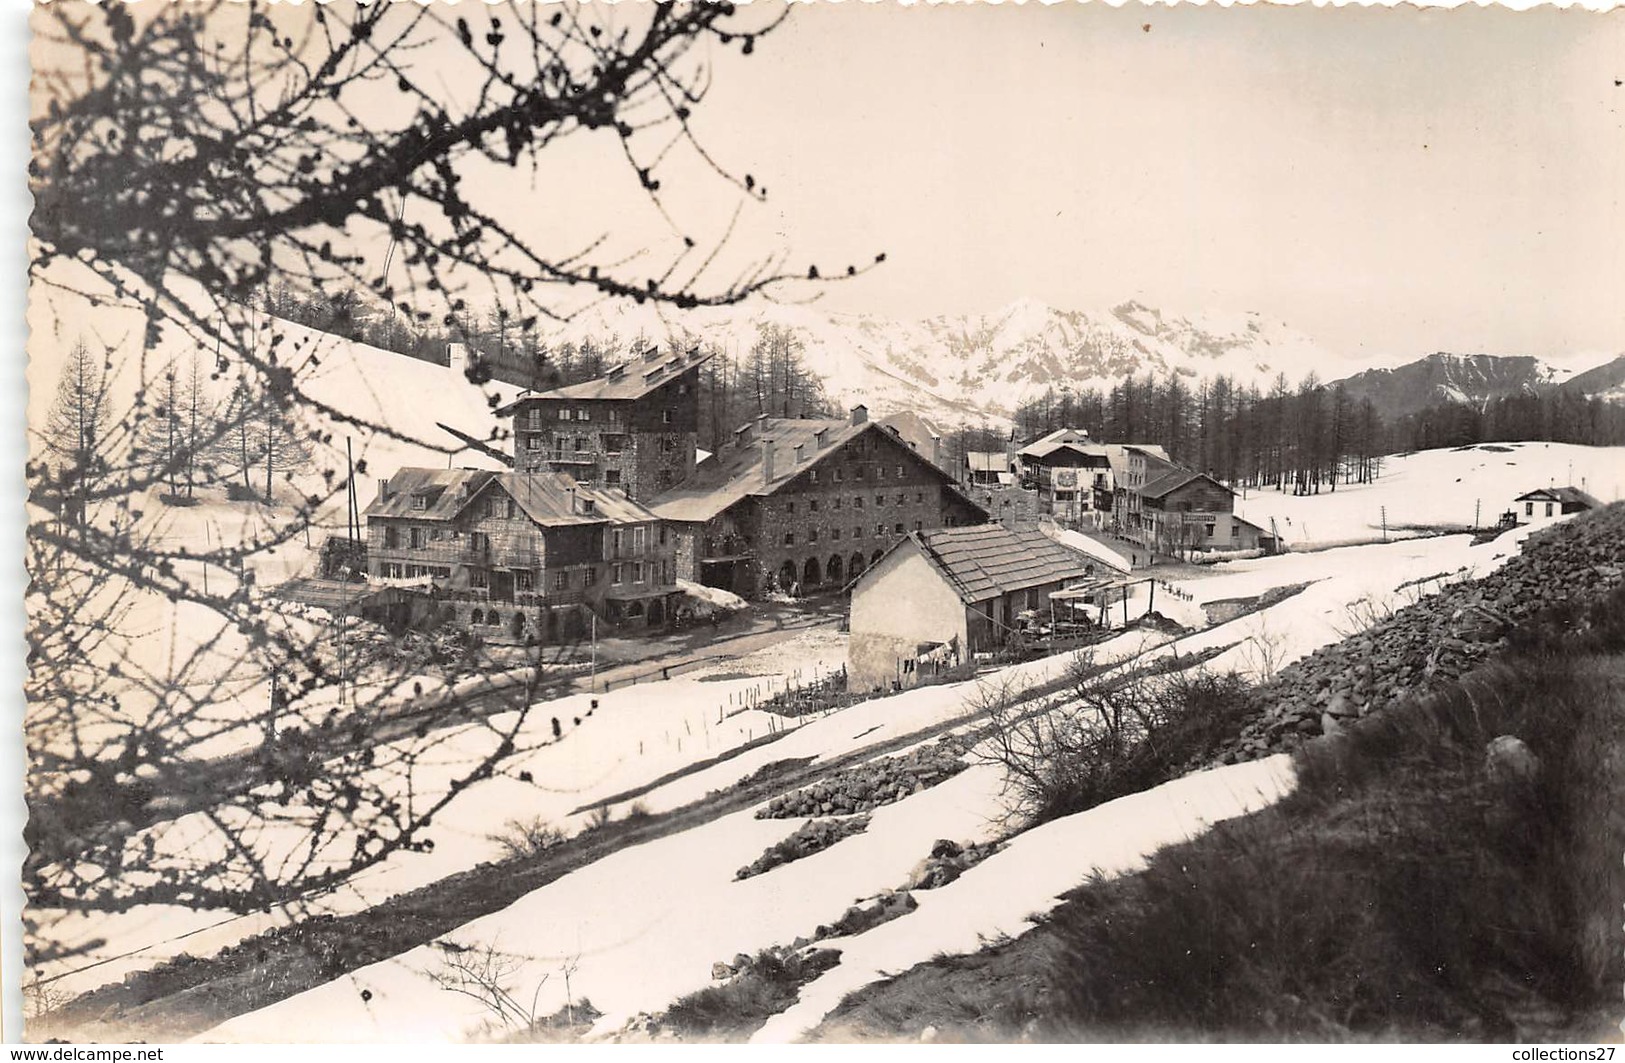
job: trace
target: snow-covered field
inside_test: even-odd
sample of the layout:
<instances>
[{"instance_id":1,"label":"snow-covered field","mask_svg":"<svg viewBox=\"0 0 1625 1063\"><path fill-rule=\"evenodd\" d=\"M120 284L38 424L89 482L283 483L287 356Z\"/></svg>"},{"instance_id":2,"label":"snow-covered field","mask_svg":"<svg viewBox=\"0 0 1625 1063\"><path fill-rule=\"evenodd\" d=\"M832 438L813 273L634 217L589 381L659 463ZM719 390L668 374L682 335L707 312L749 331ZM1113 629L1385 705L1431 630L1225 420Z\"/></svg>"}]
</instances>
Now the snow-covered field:
<instances>
[{"instance_id":1,"label":"snow-covered field","mask_svg":"<svg viewBox=\"0 0 1625 1063\"><path fill-rule=\"evenodd\" d=\"M791 940L836 917L852 902L899 885L939 836L973 842L996 834L1004 810L996 771L976 765L951 781L878 811L867 833L759 877L736 883L732 872L793 831L800 821L756 821L748 811L633 849L555 881L506 910L469 923L442 940L230 1022L207 1035L211 1039L254 1039L285 1028L293 1014L314 1016L322 1037L342 1039L455 1039L478 1035L485 1015L435 984L447 956L490 948L506 955L512 990L537 994L539 1015L566 1004L559 969L573 964L570 993L604 1010L601 1033L709 982L711 962ZM1282 760L1197 776L1033 831L945 890L920 894L917 912L843 943L844 961L804 990L801 1003L761 1031L762 1040L789 1039L814 1024L849 990L944 951L975 949L982 937L1021 932L1026 916L1045 909L1092 870L1126 871L1159 846L1192 835L1208 822L1260 807L1290 788L1290 771ZM1259 585L1271 563L1282 561L1278 582L1314 581L1310 589L1263 612L1168 642L1165 636L1127 632L1101 647L1107 657L1193 651L1240 642L1213 663L1261 676L1337 639L1351 602L1397 592L1401 583L1443 572L1482 575L1506 560L1525 531L1476 547L1463 535L1233 563L1236 570L1192 582L1189 586ZM655 811L699 797L774 759L833 756L938 722L963 719L989 681L1040 682L1061 673L1063 656L1018 666L976 682L920 689L871 701L806 724L778 741L655 790L641 799ZM652 880L664 883L657 897L641 886Z\"/></svg>"},{"instance_id":2,"label":"snow-covered field","mask_svg":"<svg viewBox=\"0 0 1625 1063\"><path fill-rule=\"evenodd\" d=\"M918 795L875 811L869 829L822 852L739 882L733 871L800 826L797 820L758 820L743 810L691 831L617 853L429 944L226 1023L198 1038L205 1041L284 1040L295 1030L329 1041L448 1041L479 1035L492 1018L478 1002L437 985L451 958L483 957L488 947L504 956L501 984L543 1016L586 998L604 1013L594 1029L603 1034L710 983L711 963L791 940L839 917L850 903L899 885L939 836L978 841L995 833L1000 786L995 769L978 766ZM757 1040L788 1041L817 1023L847 992L939 952L974 950L983 938L1020 933L1090 872L1122 873L1162 846L1189 838L1209 824L1265 806L1291 790L1289 758L1283 757L1207 772L1035 829L943 889L916 893L920 909L857 937L828 943L843 951L843 962L803 989L798 1005L768 1023ZM571 968L568 998L562 971Z\"/></svg>"},{"instance_id":3,"label":"snow-covered field","mask_svg":"<svg viewBox=\"0 0 1625 1063\"><path fill-rule=\"evenodd\" d=\"M1380 540L1385 509L1390 538L1404 525L1473 525L1492 526L1518 495L1547 486L1580 486L1605 504L1620 499L1625 488L1625 447L1598 447L1540 442L1485 444L1458 450L1440 449L1384 458L1380 477L1372 484L1348 484L1316 495L1298 496L1271 490L1251 491L1235 500L1236 514L1268 530L1272 517L1282 538L1293 548Z\"/></svg>"},{"instance_id":4,"label":"snow-covered field","mask_svg":"<svg viewBox=\"0 0 1625 1063\"><path fill-rule=\"evenodd\" d=\"M760 736L771 726L766 715L747 706L782 686L785 677L838 667L844 657L844 638L823 630L809 633L764 653L677 678L598 694L599 707L588 719L588 695L543 704L521 737L521 753L501 775L474 786L437 818L433 853L399 853L316 906L320 911L351 912L503 854L491 836L510 820L536 818L569 831L580 828L587 807ZM1235 645L1212 663L1261 677L1343 636L1355 602L1404 596L1401 583L1438 575L1483 575L1512 555L1527 529L1475 547L1467 536L1439 537L1227 563L1181 586L1199 600L1251 596L1271 586L1311 581L1309 589L1260 613L1178 638L1133 630L1102 644L1099 654L1114 659ZM658 786L610 809L621 816L634 801L656 814L702 799L776 760L804 757L827 760L936 725L967 719L989 683L1037 684L1061 676L1068 658L1060 656L1014 666L977 681L911 690L792 725L783 737ZM801 861L826 868L805 904L830 913L802 926L744 914L735 922L787 935L763 938L755 947L791 940L869 892L897 885L937 836L974 841L1000 815L996 782L977 769L958 782L907 799L885 812L888 820L913 808L921 823L906 852L854 875L844 862ZM183 951L202 956L272 925L277 916L229 918L225 913L146 909L97 919L74 918L56 931L65 940L108 939L90 958L108 961L63 978L61 988L80 992ZM743 815L618 855L647 851L648 864L613 867L642 883L716 874L715 886L797 825L780 820L763 825ZM746 950L720 938L667 956L661 938L642 938L639 978L652 987L646 969L674 967L688 989L704 983L712 962ZM578 918L593 926L619 926L622 935L644 934L645 916L606 888L584 889ZM423 769L425 790L433 791L435 775L466 760L469 752L451 739ZM760 878L786 884L760 897L781 908L804 884L793 865ZM500 948L555 956L557 944L536 945L504 924ZM715 854L716 864L676 870L668 844ZM618 998L613 966L605 966L601 989L576 988L601 1008ZM450 1011L438 1037L467 1032ZM563 742L546 741L555 714L567 730ZM448 936L464 944L484 931L466 928ZM669 1003L636 995L634 1011ZM485 728L470 728L467 743L490 741ZM1160 592L1158 603L1198 607ZM831 851L873 844L850 838ZM235 1026L222 1036L251 1036ZM318 1036L350 1036L339 1028ZM376 1036L371 1025L353 1036ZM377 991L369 1015L381 1006Z\"/></svg>"}]
</instances>

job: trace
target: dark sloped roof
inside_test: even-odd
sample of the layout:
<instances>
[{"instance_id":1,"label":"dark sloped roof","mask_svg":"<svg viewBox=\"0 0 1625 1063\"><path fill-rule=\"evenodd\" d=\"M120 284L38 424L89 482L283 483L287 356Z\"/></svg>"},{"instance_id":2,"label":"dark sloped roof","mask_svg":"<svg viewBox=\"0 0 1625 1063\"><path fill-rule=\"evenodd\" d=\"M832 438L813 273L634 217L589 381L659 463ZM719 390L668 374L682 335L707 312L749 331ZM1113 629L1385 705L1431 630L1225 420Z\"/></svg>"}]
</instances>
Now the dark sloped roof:
<instances>
[{"instance_id":1,"label":"dark sloped roof","mask_svg":"<svg viewBox=\"0 0 1625 1063\"><path fill-rule=\"evenodd\" d=\"M1090 466L1106 467L1110 463L1104 446L1083 443L1057 442L1040 442L1023 449L1019 454L1030 461L1042 462L1054 455L1064 452L1074 453L1086 459Z\"/></svg>"},{"instance_id":2,"label":"dark sloped roof","mask_svg":"<svg viewBox=\"0 0 1625 1063\"><path fill-rule=\"evenodd\" d=\"M365 512L364 516L401 517L432 521L449 521L458 513L471 495L478 492L497 473L467 469L431 469L407 467L399 470L389 479L385 490L374 499ZM426 509L413 509L413 496L426 495Z\"/></svg>"},{"instance_id":3,"label":"dark sloped roof","mask_svg":"<svg viewBox=\"0 0 1625 1063\"><path fill-rule=\"evenodd\" d=\"M750 423L750 442L722 447L705 466L683 484L656 497L650 507L662 519L681 521L707 521L749 495L768 495L794 477L819 463L866 429L880 427L870 422L853 426L848 420L762 418ZM764 476L764 443L774 448L774 477L770 483ZM803 462L795 462L795 446L802 446ZM823 446L818 445L818 433L823 432Z\"/></svg>"},{"instance_id":4,"label":"dark sloped roof","mask_svg":"<svg viewBox=\"0 0 1625 1063\"><path fill-rule=\"evenodd\" d=\"M636 523L656 520L654 514L617 491L581 486L566 474L551 472L496 473L478 470L404 468L389 479L386 493L376 497L363 516L369 517L398 517L426 521L450 521L487 490L504 490L532 520L543 527L605 523ZM412 496L424 494L428 499L426 509L412 509ZM593 513L585 512L581 502L591 500Z\"/></svg>"},{"instance_id":5,"label":"dark sloped roof","mask_svg":"<svg viewBox=\"0 0 1625 1063\"><path fill-rule=\"evenodd\" d=\"M929 460L911 449L877 421L854 425L846 420L760 418L750 423L751 437L749 443L724 446L685 483L652 499L649 509L662 520L704 523L749 496L770 496L809 469L814 468L868 430L890 440L900 454L934 473L950 491L976 512L986 511L957 490L952 477ZM769 482L764 474L763 440L774 447L774 476ZM795 461L795 446L802 445L802 462ZM821 447L818 442L819 432L824 436Z\"/></svg>"},{"instance_id":6,"label":"dark sloped roof","mask_svg":"<svg viewBox=\"0 0 1625 1063\"><path fill-rule=\"evenodd\" d=\"M934 567L941 571L964 602L975 603L1012 591L1086 576L1086 560L1034 529L1013 530L999 524L910 533L910 539Z\"/></svg>"},{"instance_id":7,"label":"dark sloped roof","mask_svg":"<svg viewBox=\"0 0 1625 1063\"><path fill-rule=\"evenodd\" d=\"M497 415L506 416L525 403L534 400L635 400L708 361L716 353L695 348L684 354L658 356L658 348L652 348L643 355L633 357L612 368L605 374L597 378L541 392L522 395L513 402L497 410Z\"/></svg>"},{"instance_id":8,"label":"dark sloped roof","mask_svg":"<svg viewBox=\"0 0 1625 1063\"><path fill-rule=\"evenodd\" d=\"M1546 498L1568 504L1580 504L1592 508L1600 508L1601 502L1583 490L1570 486L1568 487L1538 489L1519 496L1515 501L1520 501L1538 498Z\"/></svg>"}]
</instances>

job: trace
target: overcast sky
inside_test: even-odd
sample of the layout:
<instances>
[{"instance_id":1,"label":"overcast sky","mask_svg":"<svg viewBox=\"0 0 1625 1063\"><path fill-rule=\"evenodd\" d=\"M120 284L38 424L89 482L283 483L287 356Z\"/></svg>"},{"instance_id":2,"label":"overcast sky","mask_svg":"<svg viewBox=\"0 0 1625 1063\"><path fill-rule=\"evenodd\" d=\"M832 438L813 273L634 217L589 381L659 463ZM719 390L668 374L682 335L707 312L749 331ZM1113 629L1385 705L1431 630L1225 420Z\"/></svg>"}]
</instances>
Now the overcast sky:
<instances>
[{"instance_id":1,"label":"overcast sky","mask_svg":"<svg viewBox=\"0 0 1625 1063\"><path fill-rule=\"evenodd\" d=\"M714 90L698 114L709 150L770 186L770 203L747 214L745 243L776 244L827 268L887 251L887 266L825 295L828 306L904 317L989 310L1026 295L1063 307L1105 307L1135 295L1168 309L1256 310L1295 325L1356 360L1396 362L1436 350L1565 356L1625 350L1625 87L1625 15L1550 11L1257 8L911 7L847 4L803 7L749 59L719 55Z\"/></svg>"},{"instance_id":2,"label":"overcast sky","mask_svg":"<svg viewBox=\"0 0 1625 1063\"><path fill-rule=\"evenodd\" d=\"M804 4L748 58L735 46L709 45L714 78L694 126L712 156L769 187L769 203L747 205L719 265L725 270L776 251L831 276L884 250L885 266L823 292L827 307L899 317L988 312L1025 296L1063 308L1103 309L1134 297L1171 312L1252 310L1294 326L1361 364L1397 364L1436 350L1536 355L1560 362L1592 363L1625 351L1625 86L1625 12L1274 7L902 6L849 2ZM608 234L607 259L651 249L626 268L655 275L678 242L671 223L649 209L611 135L561 141L534 178L500 166L471 177L476 200L555 254ZM659 170L669 215L706 250L725 231L742 195L678 151ZM433 49L412 54L455 111L472 103L476 88ZM380 90L380 121L403 122L398 95ZM593 6L603 19L637 18L637 8Z\"/></svg>"}]
</instances>

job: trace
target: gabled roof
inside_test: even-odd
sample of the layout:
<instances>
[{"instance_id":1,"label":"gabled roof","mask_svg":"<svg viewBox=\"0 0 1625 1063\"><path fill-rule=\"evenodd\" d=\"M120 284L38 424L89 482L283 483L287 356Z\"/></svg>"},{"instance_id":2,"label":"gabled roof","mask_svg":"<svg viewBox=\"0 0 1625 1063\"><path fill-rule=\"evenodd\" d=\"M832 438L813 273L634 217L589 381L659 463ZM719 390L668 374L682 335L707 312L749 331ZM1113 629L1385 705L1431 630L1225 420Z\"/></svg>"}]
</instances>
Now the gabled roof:
<instances>
[{"instance_id":1,"label":"gabled roof","mask_svg":"<svg viewBox=\"0 0 1625 1063\"><path fill-rule=\"evenodd\" d=\"M1581 489L1570 486L1557 488L1545 488L1531 491L1517 497L1514 501L1537 500L1550 500L1570 504L1577 504L1592 508L1600 508L1601 502Z\"/></svg>"},{"instance_id":2,"label":"gabled roof","mask_svg":"<svg viewBox=\"0 0 1625 1063\"><path fill-rule=\"evenodd\" d=\"M750 423L750 442L723 446L685 483L656 497L650 507L662 519L681 521L707 521L748 496L768 494L817 463L868 428L880 429L877 424L866 422L857 426L844 419L795 419L762 418ZM774 450L774 476L771 482L765 479L764 448L770 444ZM801 445L804 461L795 462L795 446Z\"/></svg>"},{"instance_id":3,"label":"gabled roof","mask_svg":"<svg viewBox=\"0 0 1625 1063\"><path fill-rule=\"evenodd\" d=\"M716 353L695 348L686 353L660 357L658 347L652 347L640 356L635 356L611 368L603 375L597 378L541 392L522 394L519 398L495 411L500 416L507 416L528 402L538 400L636 400L708 361Z\"/></svg>"},{"instance_id":4,"label":"gabled roof","mask_svg":"<svg viewBox=\"0 0 1625 1063\"><path fill-rule=\"evenodd\" d=\"M449 522L488 490L502 490L537 524L546 527L607 523L636 523L656 520L649 511L618 492L605 489L582 486L565 474L550 472L495 473L481 470L404 468L391 477L385 490L367 507L364 517L397 517L432 522ZM414 510L412 499L419 494L426 497L426 508ZM583 503L592 502L590 514Z\"/></svg>"},{"instance_id":5,"label":"gabled roof","mask_svg":"<svg viewBox=\"0 0 1625 1063\"><path fill-rule=\"evenodd\" d=\"M1034 529L1013 530L997 523L912 533L902 542L912 543L953 588L964 603L972 604L1025 588L1086 577L1086 563L1083 558Z\"/></svg>"},{"instance_id":6,"label":"gabled roof","mask_svg":"<svg viewBox=\"0 0 1625 1063\"><path fill-rule=\"evenodd\" d=\"M1080 429L1062 428L1050 432L1031 442L1016 452L1021 456L1041 456L1048 453L1056 444L1071 443L1089 443L1088 433Z\"/></svg>"},{"instance_id":7,"label":"gabled roof","mask_svg":"<svg viewBox=\"0 0 1625 1063\"><path fill-rule=\"evenodd\" d=\"M617 491L580 485L567 474L552 472L515 472L496 475L494 485L508 493L531 519L541 526L560 526L599 523L639 523L657 519L648 510Z\"/></svg>"},{"instance_id":8,"label":"gabled roof","mask_svg":"<svg viewBox=\"0 0 1625 1063\"><path fill-rule=\"evenodd\" d=\"M499 474L493 472L465 469L430 469L409 467L398 470L388 481L386 486L365 510L364 517L400 517L431 521L449 521L459 512L470 496ZM425 509L413 509L414 496L425 496Z\"/></svg>"},{"instance_id":9,"label":"gabled roof","mask_svg":"<svg viewBox=\"0 0 1625 1063\"><path fill-rule=\"evenodd\" d=\"M1059 441L1036 443L1021 451L1020 455L1030 461L1041 462L1059 453L1070 452L1091 460L1090 464L1109 465L1109 461L1105 447L1093 444Z\"/></svg>"},{"instance_id":10,"label":"gabled roof","mask_svg":"<svg viewBox=\"0 0 1625 1063\"><path fill-rule=\"evenodd\" d=\"M946 485L953 488L953 478L926 458L911 450L878 422L865 422L855 425L844 419L799 419L759 418L749 424L750 442L724 446L687 481L653 499L649 507L660 519L688 522L706 522L747 497L770 497L796 477L816 467L866 431L890 441L897 450L935 474ZM770 482L764 474L764 444L771 445L774 452L774 475ZM795 461L795 447L802 446L802 461ZM981 510L966 498L967 504Z\"/></svg>"},{"instance_id":11,"label":"gabled roof","mask_svg":"<svg viewBox=\"0 0 1625 1063\"><path fill-rule=\"evenodd\" d=\"M1182 468L1175 467L1148 482L1137 491L1143 498L1162 498L1174 491L1198 480L1206 480L1222 490L1234 494L1229 489L1209 475Z\"/></svg>"}]
</instances>

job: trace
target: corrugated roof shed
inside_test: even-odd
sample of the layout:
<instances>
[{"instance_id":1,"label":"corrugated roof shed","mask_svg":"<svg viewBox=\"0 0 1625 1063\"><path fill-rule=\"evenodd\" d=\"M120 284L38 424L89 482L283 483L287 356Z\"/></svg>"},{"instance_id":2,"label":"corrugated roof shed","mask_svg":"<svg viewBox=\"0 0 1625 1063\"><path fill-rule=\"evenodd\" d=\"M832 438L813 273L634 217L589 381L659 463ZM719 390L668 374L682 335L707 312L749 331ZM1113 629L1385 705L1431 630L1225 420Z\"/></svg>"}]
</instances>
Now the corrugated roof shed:
<instances>
[{"instance_id":1,"label":"corrugated roof shed","mask_svg":"<svg viewBox=\"0 0 1625 1063\"><path fill-rule=\"evenodd\" d=\"M907 541L915 543L927 560L945 576L965 603L984 601L1012 591L1054 582L1085 578L1086 562L1077 554L1054 542L1037 530L1013 530L997 523L972 527L910 533Z\"/></svg>"},{"instance_id":2,"label":"corrugated roof shed","mask_svg":"<svg viewBox=\"0 0 1625 1063\"><path fill-rule=\"evenodd\" d=\"M1008 455L1002 451L967 451L966 456L967 468L977 472L1008 472L1010 464Z\"/></svg>"}]
</instances>

